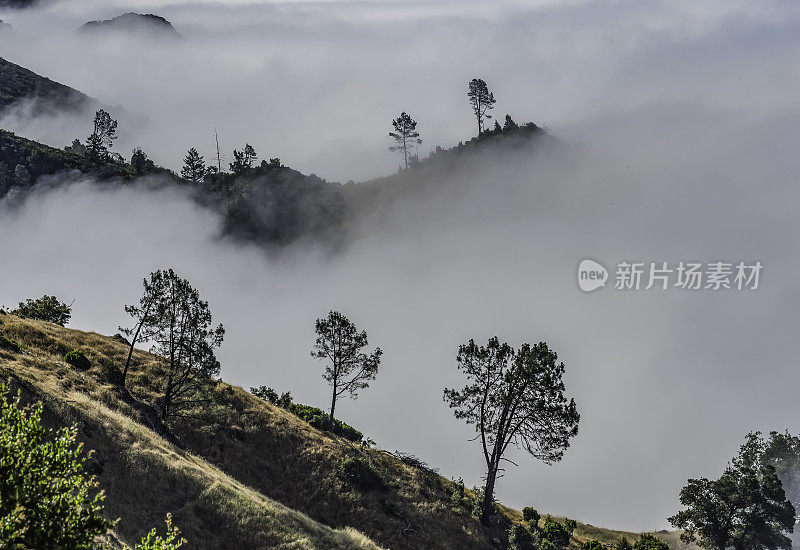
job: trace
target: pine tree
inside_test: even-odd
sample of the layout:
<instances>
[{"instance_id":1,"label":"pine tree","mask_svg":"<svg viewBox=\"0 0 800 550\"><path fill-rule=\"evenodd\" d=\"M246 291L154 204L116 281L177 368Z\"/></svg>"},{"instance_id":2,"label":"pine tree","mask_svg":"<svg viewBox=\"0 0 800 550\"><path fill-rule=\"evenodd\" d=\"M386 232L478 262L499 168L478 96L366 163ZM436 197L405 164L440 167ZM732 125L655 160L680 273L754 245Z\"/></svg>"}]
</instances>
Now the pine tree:
<instances>
[{"instance_id":1,"label":"pine tree","mask_svg":"<svg viewBox=\"0 0 800 550\"><path fill-rule=\"evenodd\" d=\"M404 166L407 170L412 163L413 156L412 149L413 145L422 143L422 140L418 138L420 134L416 131L417 122L412 119L406 112L402 112L400 116L392 121L395 131L388 134L394 139L396 143L388 147L390 151L401 151L403 155Z\"/></svg>"},{"instance_id":2,"label":"pine tree","mask_svg":"<svg viewBox=\"0 0 800 550\"><path fill-rule=\"evenodd\" d=\"M96 112L93 125L93 132L87 139L86 145L87 151L87 155L93 162L102 162L107 160L109 156L109 151L116 137L117 123L105 110L101 109Z\"/></svg>"},{"instance_id":3,"label":"pine tree","mask_svg":"<svg viewBox=\"0 0 800 550\"><path fill-rule=\"evenodd\" d=\"M181 171L181 177L186 180L195 184L200 183L208 172L203 158L193 146L192 148L188 150L187 155L184 159L184 165Z\"/></svg>"},{"instance_id":4,"label":"pine tree","mask_svg":"<svg viewBox=\"0 0 800 550\"><path fill-rule=\"evenodd\" d=\"M474 114L476 116L479 136L483 133L484 128L483 123L484 119L490 119L493 117L487 112L494 108L495 100L493 94L488 89L486 82L481 79L474 79L469 83L468 90L468 98Z\"/></svg>"}]
</instances>

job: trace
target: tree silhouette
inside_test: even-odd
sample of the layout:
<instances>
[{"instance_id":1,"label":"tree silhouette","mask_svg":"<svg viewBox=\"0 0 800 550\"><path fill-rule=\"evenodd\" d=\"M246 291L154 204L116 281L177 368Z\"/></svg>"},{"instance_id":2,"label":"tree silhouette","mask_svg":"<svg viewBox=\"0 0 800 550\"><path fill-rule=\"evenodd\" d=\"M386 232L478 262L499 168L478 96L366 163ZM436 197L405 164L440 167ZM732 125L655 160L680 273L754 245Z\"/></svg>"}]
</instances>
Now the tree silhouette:
<instances>
[{"instance_id":1,"label":"tree silhouette","mask_svg":"<svg viewBox=\"0 0 800 550\"><path fill-rule=\"evenodd\" d=\"M203 158L194 147L193 147L188 150L186 157L183 159L184 163L181 173L182 178L192 183L196 184L202 182L207 173L207 169Z\"/></svg>"},{"instance_id":2,"label":"tree silhouette","mask_svg":"<svg viewBox=\"0 0 800 550\"><path fill-rule=\"evenodd\" d=\"M401 151L403 155L404 167L408 170L414 156L411 150L413 145L423 143L419 138L419 134L416 130L417 122L412 119L406 112L402 112L400 116L392 121L393 126L395 131L388 133L390 137L394 138L396 144L389 146L389 151Z\"/></svg>"},{"instance_id":3,"label":"tree silhouette","mask_svg":"<svg viewBox=\"0 0 800 550\"><path fill-rule=\"evenodd\" d=\"M234 150L233 152L234 158L234 162L229 165L232 172L237 175L241 175L245 173L253 167L253 163L258 158L254 148L247 143L242 151Z\"/></svg>"},{"instance_id":4,"label":"tree silhouette","mask_svg":"<svg viewBox=\"0 0 800 550\"><path fill-rule=\"evenodd\" d=\"M474 114L476 116L478 128L479 137L483 132L484 127L483 123L484 119L490 119L493 117L487 112L494 108L495 100L493 94L488 89L486 82L481 79L474 79L469 83L468 90L468 98Z\"/></svg>"},{"instance_id":5,"label":"tree silhouette","mask_svg":"<svg viewBox=\"0 0 800 550\"><path fill-rule=\"evenodd\" d=\"M96 113L93 125L93 132L87 139L86 146L86 150L88 158L95 162L107 161L109 155L109 151L116 137L117 121L111 118L110 114L101 108Z\"/></svg>"},{"instance_id":6,"label":"tree silhouette","mask_svg":"<svg viewBox=\"0 0 800 550\"><path fill-rule=\"evenodd\" d=\"M706 478L690 479L680 493L680 503L687 508L668 519L674 526L684 531L680 538L686 543L697 542L700 547L712 550L763 548L788 550L792 549L791 540L785 533L792 531L795 523L795 508L787 498L774 466L765 460L765 444L758 433L749 433L738 454L725 469L719 479L711 480Z\"/></svg>"},{"instance_id":7,"label":"tree silhouette","mask_svg":"<svg viewBox=\"0 0 800 550\"><path fill-rule=\"evenodd\" d=\"M512 444L522 448L534 457L549 464L560 460L569 444L569 439L577 434L580 416L573 400L566 400L563 381L564 363L557 363L557 355L543 342L535 345L523 344L518 351L494 337L484 346L479 346L472 340L460 346L457 357L458 367L468 378L468 385L460 390L444 389L444 400L453 409L456 417L474 425L480 439L487 469L481 509L481 521L487 523L494 509L494 488L506 450Z\"/></svg>"},{"instance_id":8,"label":"tree silhouette","mask_svg":"<svg viewBox=\"0 0 800 550\"><path fill-rule=\"evenodd\" d=\"M332 399L330 411L330 431L334 430L334 417L336 402L339 397L348 392L352 399L357 398L358 391L367 387L377 374L382 352L381 348L376 348L372 354L368 355L362 351L368 344L366 331L358 332L355 326L349 319L339 312L331 311L326 319L317 319L316 324L317 339L311 355L319 359L328 361L323 377L332 387Z\"/></svg>"}]
</instances>

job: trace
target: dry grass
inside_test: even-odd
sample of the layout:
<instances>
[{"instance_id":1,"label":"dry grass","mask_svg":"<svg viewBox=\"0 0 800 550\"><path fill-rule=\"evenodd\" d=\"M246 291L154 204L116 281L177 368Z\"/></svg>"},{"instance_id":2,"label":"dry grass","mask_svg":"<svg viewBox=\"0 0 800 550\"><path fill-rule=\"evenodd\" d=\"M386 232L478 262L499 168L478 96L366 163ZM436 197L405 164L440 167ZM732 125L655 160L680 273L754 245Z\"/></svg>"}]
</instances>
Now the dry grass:
<instances>
[{"instance_id":1,"label":"dry grass","mask_svg":"<svg viewBox=\"0 0 800 550\"><path fill-rule=\"evenodd\" d=\"M124 364L128 347L118 339L0 314L0 332L18 341L23 349L19 355L0 351L0 376L12 376L34 396L45 401L53 423L78 422L85 445L96 451L93 462L107 497L107 509L112 516L123 518L116 531L124 541L135 540L152 526L161 526L165 514L170 511L194 548L292 548L353 549L382 547L397 549L488 549L494 547L475 517L451 504L452 482L432 472L411 467L383 451L362 449L343 439L315 429L288 412L263 401L237 387L220 382L214 390L214 411L203 424L179 421L169 427L188 448L182 450L144 426L154 424L152 410L146 405L156 398L163 370L157 357L136 349L128 384L135 399L126 398L121 390L101 380L102 363ZM383 488L362 491L342 481L338 468L344 458L358 455L368 459L382 478ZM638 535L600 529L579 523L572 546L594 538L612 544L624 534L633 540ZM65 352L81 348L93 365L87 372L78 372L63 361ZM518 511L502 507L510 521L522 521ZM675 534L656 534L679 549Z\"/></svg>"}]
</instances>

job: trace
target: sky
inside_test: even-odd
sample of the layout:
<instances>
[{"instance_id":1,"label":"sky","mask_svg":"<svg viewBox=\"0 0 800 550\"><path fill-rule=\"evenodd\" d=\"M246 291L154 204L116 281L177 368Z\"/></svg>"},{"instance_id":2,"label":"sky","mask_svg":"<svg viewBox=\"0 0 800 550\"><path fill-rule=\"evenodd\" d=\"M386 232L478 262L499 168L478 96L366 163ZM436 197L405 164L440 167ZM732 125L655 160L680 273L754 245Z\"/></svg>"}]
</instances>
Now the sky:
<instances>
[{"instance_id":1,"label":"sky","mask_svg":"<svg viewBox=\"0 0 800 550\"><path fill-rule=\"evenodd\" d=\"M120 153L140 145L156 162L175 168L190 145L211 156L215 126L227 153L250 142L262 158L279 156L286 165L333 181L362 180L395 172L400 157L387 150L390 121L405 109L419 122L423 153L470 138L475 130L465 96L468 79L483 77L498 98L494 114L544 125L568 145L566 153L488 153L435 176L437 191L396 200L381 217L365 215L351 246L332 257L307 245L290 247L277 257L220 238L215 219L179 192L152 185L99 188L86 181L40 183L40 193L20 206L0 201L0 305L51 292L74 304L72 327L112 334L126 321L123 306L137 300L143 276L155 269L171 266L194 282L228 332L219 354L225 379L245 387L263 384L292 393L299 402L325 406L329 400L320 365L310 357L315 319L336 308L350 317L385 353L379 377L359 399L336 404L341 416L387 449L413 452L448 476L479 484L484 464L469 427L454 419L442 400L442 388L463 385L454 361L459 343L498 336L513 345L546 341L566 364L565 386L582 413L580 432L560 463L548 467L517 451L496 490L501 501L608 527L642 530L668 528L667 518L678 510L678 492L688 477L717 476L751 429L800 432L799 378L795 354L800 191L797 187L800 108L800 7L789 1L650 2L621 1L459 2L99 2L56 2L33 11L0 13L16 30L0 35L0 55L120 108ZM757 291L614 290L613 270L623 261L761 262L764 266ZM133 36L102 39L77 36L74 30L87 20L107 18L131 10L150 11L168 18L185 40L165 43ZM91 115L30 118L22 108L0 120L0 126L58 147L88 134ZM576 267L583 258L595 258L612 272L611 284L588 295L578 289Z\"/></svg>"}]
</instances>

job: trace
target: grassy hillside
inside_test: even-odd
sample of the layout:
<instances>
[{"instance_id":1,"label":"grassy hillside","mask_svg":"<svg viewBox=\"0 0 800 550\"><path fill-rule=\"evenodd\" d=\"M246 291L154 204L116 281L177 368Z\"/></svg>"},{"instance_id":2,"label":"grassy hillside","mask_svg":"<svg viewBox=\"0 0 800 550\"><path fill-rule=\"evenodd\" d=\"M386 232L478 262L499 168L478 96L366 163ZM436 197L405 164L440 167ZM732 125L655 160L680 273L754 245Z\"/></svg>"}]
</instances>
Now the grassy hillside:
<instances>
[{"instance_id":1,"label":"grassy hillside","mask_svg":"<svg viewBox=\"0 0 800 550\"><path fill-rule=\"evenodd\" d=\"M429 470L410 465L383 451L361 448L343 439L315 429L292 414L220 381L214 391L214 402L200 420L184 420L165 429L151 406L162 371L158 358L137 349L132 374L132 394L104 380L104 364L123 362L127 347L118 337L108 337L8 315L0 315L0 333L17 341L22 349L17 353L0 350L0 376L25 390L26 397L44 401L48 420L53 426L76 422L85 446L96 451L90 463L107 495L107 512L121 519L115 534L124 542L134 541L171 511L193 548L418 548L487 549L494 547L469 509L468 502L453 503L453 483ZM360 457L372 464L381 481L370 487L355 487L341 476L340 464L348 457ZM591 537L613 543L623 534L580 524L571 543L576 548ZM83 349L93 365L81 373L64 362L65 353L74 349ZM501 507L509 522L522 520L518 511ZM676 546L674 533L662 536Z\"/></svg>"}]
</instances>

